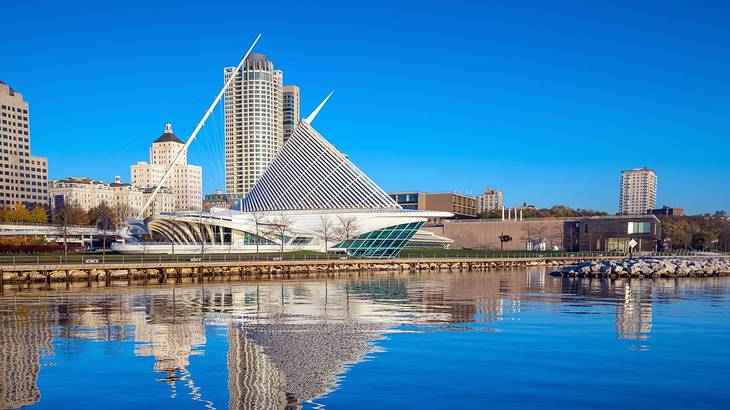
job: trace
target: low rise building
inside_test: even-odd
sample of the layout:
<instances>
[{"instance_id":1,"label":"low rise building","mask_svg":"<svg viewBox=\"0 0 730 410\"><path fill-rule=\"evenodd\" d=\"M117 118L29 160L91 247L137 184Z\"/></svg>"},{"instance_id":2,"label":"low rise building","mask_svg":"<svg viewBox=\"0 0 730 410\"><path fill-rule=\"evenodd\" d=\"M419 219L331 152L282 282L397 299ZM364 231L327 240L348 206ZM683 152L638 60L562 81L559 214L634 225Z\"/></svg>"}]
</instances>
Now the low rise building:
<instances>
[{"instance_id":1,"label":"low rise building","mask_svg":"<svg viewBox=\"0 0 730 410\"><path fill-rule=\"evenodd\" d=\"M674 216L684 216L684 208L676 208L664 206L662 208L654 209L649 210L648 213L655 215Z\"/></svg>"},{"instance_id":2,"label":"low rise building","mask_svg":"<svg viewBox=\"0 0 730 410\"><path fill-rule=\"evenodd\" d=\"M477 212L476 198L468 195L453 192L443 193L403 192L389 194L402 208L416 210L441 211L453 213L455 218L476 218Z\"/></svg>"},{"instance_id":3,"label":"low rise building","mask_svg":"<svg viewBox=\"0 0 730 410\"><path fill-rule=\"evenodd\" d=\"M493 250L503 249L509 251L544 249L548 250L553 249L571 251L599 251L628 252L630 240L634 239L637 243L635 250L644 252L656 250L661 236L661 224L655 215L606 216L581 218L530 218L522 220L479 219L444 220L441 224L423 227L435 234L454 240L451 247L456 249ZM499 238L504 235L511 237L511 241L502 243Z\"/></svg>"},{"instance_id":4,"label":"low rise building","mask_svg":"<svg viewBox=\"0 0 730 410\"><path fill-rule=\"evenodd\" d=\"M213 193L205 195L203 202L203 210L207 211L213 208L227 208L233 204L236 199L230 196L219 189L215 189Z\"/></svg>"},{"instance_id":5,"label":"low rise building","mask_svg":"<svg viewBox=\"0 0 730 410\"><path fill-rule=\"evenodd\" d=\"M119 213L121 219L133 219L152 194L152 189L145 189L136 187L128 183L123 183L118 176L114 183L108 184L102 181L89 178L80 178L70 177L64 179L51 181L50 185L51 207L56 208L66 205L78 206L87 211L92 208L105 203ZM145 212L145 217L164 212L173 212L175 208L175 196L168 188L163 188L158 192L153 203Z\"/></svg>"}]
</instances>

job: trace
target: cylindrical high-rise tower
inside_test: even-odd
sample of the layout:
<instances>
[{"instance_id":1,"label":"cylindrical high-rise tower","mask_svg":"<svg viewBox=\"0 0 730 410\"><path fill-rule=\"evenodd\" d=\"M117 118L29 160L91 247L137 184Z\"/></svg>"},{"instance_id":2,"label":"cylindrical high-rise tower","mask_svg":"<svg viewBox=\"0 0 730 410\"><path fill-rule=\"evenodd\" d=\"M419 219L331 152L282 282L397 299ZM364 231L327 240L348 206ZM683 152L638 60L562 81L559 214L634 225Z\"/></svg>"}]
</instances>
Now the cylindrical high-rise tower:
<instances>
[{"instance_id":1,"label":"cylindrical high-rise tower","mask_svg":"<svg viewBox=\"0 0 730 410\"><path fill-rule=\"evenodd\" d=\"M224 101L225 121L225 145L226 191L230 197L241 197L247 194L283 145L283 103L282 72L274 69L273 63L263 54L251 54L226 92ZM224 68L224 79L228 79L234 71L234 67Z\"/></svg>"}]
</instances>

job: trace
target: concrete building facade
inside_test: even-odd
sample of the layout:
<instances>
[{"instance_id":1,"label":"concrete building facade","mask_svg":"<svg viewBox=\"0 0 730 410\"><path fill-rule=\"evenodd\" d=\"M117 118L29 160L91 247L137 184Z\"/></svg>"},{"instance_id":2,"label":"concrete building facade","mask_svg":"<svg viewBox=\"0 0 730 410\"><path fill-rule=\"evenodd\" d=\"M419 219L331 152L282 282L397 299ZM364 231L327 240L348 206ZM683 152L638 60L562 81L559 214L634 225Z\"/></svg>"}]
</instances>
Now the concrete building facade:
<instances>
[{"instance_id":1,"label":"concrete building facade","mask_svg":"<svg viewBox=\"0 0 730 410\"><path fill-rule=\"evenodd\" d=\"M483 194L479 194L476 198L476 205L478 214L485 212L502 209L503 205L503 195L501 190L490 188L486 188Z\"/></svg>"},{"instance_id":2,"label":"concrete building facade","mask_svg":"<svg viewBox=\"0 0 730 410\"><path fill-rule=\"evenodd\" d=\"M283 139L285 143L293 133L301 118L300 107L300 90L298 86L294 85L283 86Z\"/></svg>"},{"instance_id":3,"label":"concrete building facade","mask_svg":"<svg viewBox=\"0 0 730 410\"><path fill-rule=\"evenodd\" d=\"M118 177L114 183L108 184L101 181L88 178L76 178L70 177L65 179L51 181L50 185L51 205L54 209L65 205L78 206L86 211L103 203L120 213L120 219L134 218L150 197L152 189L139 188L127 183L122 183ZM176 197L169 189L163 188L157 194L154 201L145 212L145 217L163 212L175 212Z\"/></svg>"},{"instance_id":4,"label":"concrete building facade","mask_svg":"<svg viewBox=\"0 0 730 410\"><path fill-rule=\"evenodd\" d=\"M274 68L274 64L263 54L253 53L248 57L225 93L224 100L225 124L225 156L226 194L240 198L247 194L282 147L284 140L283 94L283 72ZM224 71L224 79L226 82L235 71L235 67L226 67Z\"/></svg>"},{"instance_id":5,"label":"concrete building facade","mask_svg":"<svg viewBox=\"0 0 730 410\"><path fill-rule=\"evenodd\" d=\"M656 207L657 183L657 176L655 170L644 168L626 170L622 171L620 186L620 193L619 214L625 214L629 215L638 214L643 214Z\"/></svg>"},{"instance_id":6,"label":"concrete building facade","mask_svg":"<svg viewBox=\"0 0 730 410\"><path fill-rule=\"evenodd\" d=\"M0 207L10 208L19 203L27 205L46 205L48 201L48 162L46 158L31 156L30 137L29 105L22 95L0 80Z\"/></svg>"},{"instance_id":7,"label":"concrete building facade","mask_svg":"<svg viewBox=\"0 0 730 410\"><path fill-rule=\"evenodd\" d=\"M655 215L672 216L676 217L680 217L684 215L684 208L678 208L663 206L662 208L658 208L649 210L648 213Z\"/></svg>"},{"instance_id":8,"label":"concrete building facade","mask_svg":"<svg viewBox=\"0 0 730 410\"><path fill-rule=\"evenodd\" d=\"M158 184L178 153L184 149L184 143L173 133L171 124L167 122L165 132L152 143L150 150L150 163L140 162L131 166L131 177L132 185L144 189L152 189ZM175 211L202 210L202 167L195 165L187 164L187 152L183 151L180 158L164 184L175 197Z\"/></svg>"},{"instance_id":9,"label":"concrete building facade","mask_svg":"<svg viewBox=\"0 0 730 410\"><path fill-rule=\"evenodd\" d=\"M453 213L455 218L475 218L477 215L477 205L475 197L454 192L442 193L404 192L390 193L390 197L398 203L403 209L437 211L441 211Z\"/></svg>"},{"instance_id":10,"label":"concrete building facade","mask_svg":"<svg viewBox=\"0 0 730 410\"><path fill-rule=\"evenodd\" d=\"M655 250L661 236L661 223L654 215L643 215L609 216L581 218L535 218L520 220L505 221L497 219L479 219L445 220L439 225L425 226L424 229L453 240L452 249L499 250L502 245L504 250L514 251L521 250L537 250L540 243L544 245L540 250L554 249L572 251L597 251L628 252L630 239L635 239L638 243L635 249L646 252ZM512 236L512 241L501 244L499 238L502 234Z\"/></svg>"}]
</instances>

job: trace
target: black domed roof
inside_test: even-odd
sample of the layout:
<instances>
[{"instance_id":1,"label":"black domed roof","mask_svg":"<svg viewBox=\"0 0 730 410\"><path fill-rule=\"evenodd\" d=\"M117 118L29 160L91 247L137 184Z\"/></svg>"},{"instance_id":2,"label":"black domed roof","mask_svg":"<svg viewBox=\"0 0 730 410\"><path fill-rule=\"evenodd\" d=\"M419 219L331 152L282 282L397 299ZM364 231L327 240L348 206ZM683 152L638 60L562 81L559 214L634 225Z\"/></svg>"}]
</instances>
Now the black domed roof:
<instances>
[{"instance_id":1,"label":"black domed roof","mask_svg":"<svg viewBox=\"0 0 730 410\"><path fill-rule=\"evenodd\" d=\"M171 123L167 123L166 126L165 132L152 143L173 142L175 142L183 144L183 141L179 139L176 135L173 134L172 130Z\"/></svg>"}]
</instances>

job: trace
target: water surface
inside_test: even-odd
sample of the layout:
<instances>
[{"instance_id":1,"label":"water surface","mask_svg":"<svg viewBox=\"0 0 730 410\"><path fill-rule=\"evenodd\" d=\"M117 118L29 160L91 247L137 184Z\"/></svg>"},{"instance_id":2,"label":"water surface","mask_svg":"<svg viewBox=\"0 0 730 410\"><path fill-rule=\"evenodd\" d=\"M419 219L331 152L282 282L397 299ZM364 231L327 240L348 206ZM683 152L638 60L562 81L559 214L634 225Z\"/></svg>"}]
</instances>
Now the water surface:
<instances>
[{"instance_id":1,"label":"water surface","mask_svg":"<svg viewBox=\"0 0 730 410\"><path fill-rule=\"evenodd\" d=\"M453 408L730 408L730 390L725 387L730 375L730 278L693 278L649 281L560 279L548 276L542 268L499 271L410 274L386 274L356 278L123 287L75 287L52 290L6 287L0 298L0 408L141 408L290 409Z\"/></svg>"}]
</instances>

